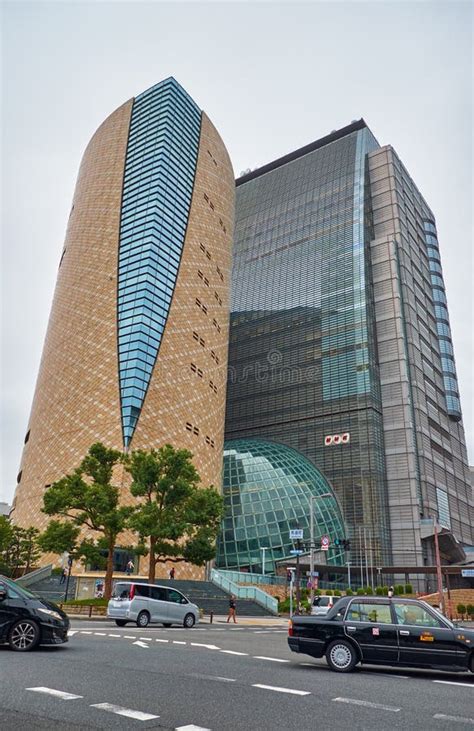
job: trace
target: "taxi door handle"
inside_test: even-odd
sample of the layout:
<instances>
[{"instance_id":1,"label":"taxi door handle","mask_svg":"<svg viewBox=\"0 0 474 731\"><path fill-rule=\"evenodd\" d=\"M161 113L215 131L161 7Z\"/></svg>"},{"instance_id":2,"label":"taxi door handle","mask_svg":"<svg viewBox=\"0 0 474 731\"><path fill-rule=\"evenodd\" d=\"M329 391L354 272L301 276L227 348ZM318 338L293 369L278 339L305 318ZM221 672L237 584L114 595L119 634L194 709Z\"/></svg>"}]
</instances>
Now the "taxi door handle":
<instances>
[{"instance_id":1,"label":"taxi door handle","mask_svg":"<svg viewBox=\"0 0 474 731\"><path fill-rule=\"evenodd\" d=\"M410 635L410 632L407 630L400 630L400 635Z\"/></svg>"},{"instance_id":2,"label":"taxi door handle","mask_svg":"<svg viewBox=\"0 0 474 731\"><path fill-rule=\"evenodd\" d=\"M352 632L356 631L357 628L354 626L348 626L346 627L347 631Z\"/></svg>"}]
</instances>

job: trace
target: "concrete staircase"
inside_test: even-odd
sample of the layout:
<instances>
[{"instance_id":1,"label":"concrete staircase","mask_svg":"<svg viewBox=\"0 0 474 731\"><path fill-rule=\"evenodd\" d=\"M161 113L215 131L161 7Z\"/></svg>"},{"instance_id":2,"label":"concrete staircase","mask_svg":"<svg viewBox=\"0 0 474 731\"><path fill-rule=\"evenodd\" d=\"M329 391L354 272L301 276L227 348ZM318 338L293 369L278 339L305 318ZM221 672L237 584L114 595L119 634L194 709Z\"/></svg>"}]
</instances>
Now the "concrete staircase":
<instances>
[{"instance_id":1,"label":"concrete staircase","mask_svg":"<svg viewBox=\"0 0 474 731\"><path fill-rule=\"evenodd\" d=\"M28 588L29 589L43 598L58 603L64 601L66 584L65 582L60 584L61 575L50 574L51 576L29 585ZM73 599L75 595L76 581L75 577L71 575L69 583L68 594L68 599Z\"/></svg>"},{"instance_id":2,"label":"concrete staircase","mask_svg":"<svg viewBox=\"0 0 474 731\"><path fill-rule=\"evenodd\" d=\"M229 607L229 599L230 595L211 582L203 581L181 580L173 580L157 578L155 581L156 584L175 588L180 591L193 603L204 610L205 614L212 612L216 615L227 615ZM252 600L237 599L237 616L273 616L270 612Z\"/></svg>"}]
</instances>

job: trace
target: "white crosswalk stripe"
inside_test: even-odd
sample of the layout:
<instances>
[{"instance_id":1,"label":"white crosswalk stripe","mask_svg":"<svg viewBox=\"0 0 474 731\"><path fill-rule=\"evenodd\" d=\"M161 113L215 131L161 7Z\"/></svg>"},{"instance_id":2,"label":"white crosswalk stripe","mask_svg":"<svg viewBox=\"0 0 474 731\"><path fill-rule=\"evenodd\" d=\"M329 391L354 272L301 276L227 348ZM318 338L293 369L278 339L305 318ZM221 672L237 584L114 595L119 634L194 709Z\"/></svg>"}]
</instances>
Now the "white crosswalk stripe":
<instances>
[{"instance_id":1,"label":"white crosswalk stripe","mask_svg":"<svg viewBox=\"0 0 474 731\"><path fill-rule=\"evenodd\" d=\"M62 700L67 700L78 699L83 698L83 696L66 692L51 688L38 686L40 687L32 687L26 688L26 690L41 693L47 694L58 698Z\"/></svg>"},{"instance_id":2,"label":"white crosswalk stripe","mask_svg":"<svg viewBox=\"0 0 474 731\"><path fill-rule=\"evenodd\" d=\"M253 687L285 693L298 695L302 696L312 694L308 691L305 691L280 687L273 686L261 684L253 684Z\"/></svg>"},{"instance_id":3,"label":"white crosswalk stripe","mask_svg":"<svg viewBox=\"0 0 474 731\"><path fill-rule=\"evenodd\" d=\"M146 721L154 719L159 718L159 716L119 706L114 704L106 703L99 704L91 704L91 708L95 708L123 716L135 719L135 720Z\"/></svg>"}]
</instances>

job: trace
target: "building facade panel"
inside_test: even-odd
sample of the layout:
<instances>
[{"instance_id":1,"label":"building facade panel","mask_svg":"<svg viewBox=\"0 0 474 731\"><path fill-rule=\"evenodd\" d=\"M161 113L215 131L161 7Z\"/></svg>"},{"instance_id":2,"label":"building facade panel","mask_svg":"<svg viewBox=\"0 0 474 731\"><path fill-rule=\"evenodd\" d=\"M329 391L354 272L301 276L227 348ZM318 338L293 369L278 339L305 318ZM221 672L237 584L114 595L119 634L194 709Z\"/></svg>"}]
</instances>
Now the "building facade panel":
<instances>
[{"instance_id":1,"label":"building facade panel","mask_svg":"<svg viewBox=\"0 0 474 731\"><path fill-rule=\"evenodd\" d=\"M214 126L174 80L169 78L121 107L96 131L82 161L56 289L14 502L14 522L43 528L49 519L40 512L45 487L74 469L93 442L99 441L119 450L158 448L166 443L190 449L203 485L221 486L227 356L230 266L235 190L233 173L228 154ZM123 500L129 500L127 475L120 468L114 477L123 489ZM201 578L203 570L187 566L179 570L182 576ZM136 195L127 184L134 174L137 179ZM133 544L133 535L121 536L121 545ZM137 153L138 141L147 154ZM175 280L162 272L168 267ZM142 106L150 98L150 110ZM171 218L167 211L174 206Z\"/></svg>"}]
</instances>

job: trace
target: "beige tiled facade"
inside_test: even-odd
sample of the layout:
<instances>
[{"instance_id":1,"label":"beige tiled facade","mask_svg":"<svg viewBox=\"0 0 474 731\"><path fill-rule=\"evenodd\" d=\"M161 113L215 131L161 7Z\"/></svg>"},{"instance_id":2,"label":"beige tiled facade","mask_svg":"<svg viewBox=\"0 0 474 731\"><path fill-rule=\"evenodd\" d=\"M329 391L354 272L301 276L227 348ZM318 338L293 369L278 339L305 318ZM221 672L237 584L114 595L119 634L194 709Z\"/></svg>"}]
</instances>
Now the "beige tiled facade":
<instances>
[{"instance_id":1,"label":"beige tiled facade","mask_svg":"<svg viewBox=\"0 0 474 731\"><path fill-rule=\"evenodd\" d=\"M117 355L117 273L121 199L127 141L133 103L131 99L107 118L94 135L85 152L79 172L29 423L27 428L12 516L16 524L44 529L49 519L41 511L45 488L75 468L93 442L100 441L110 447L123 450ZM203 112L195 182L179 272L160 349L130 448L157 448L165 443L191 450L204 487L211 484L220 490L226 389L230 270L234 204L234 177L229 157L220 137L207 116ZM177 570L181 578L201 578L204 570L183 565ZM115 476L123 488L124 500L129 501L127 478L121 470ZM133 536L125 535L120 543L129 544ZM157 576L164 575L166 567L157 566ZM146 570L146 559L141 560L141 569Z\"/></svg>"}]
</instances>

